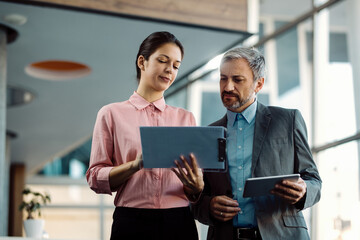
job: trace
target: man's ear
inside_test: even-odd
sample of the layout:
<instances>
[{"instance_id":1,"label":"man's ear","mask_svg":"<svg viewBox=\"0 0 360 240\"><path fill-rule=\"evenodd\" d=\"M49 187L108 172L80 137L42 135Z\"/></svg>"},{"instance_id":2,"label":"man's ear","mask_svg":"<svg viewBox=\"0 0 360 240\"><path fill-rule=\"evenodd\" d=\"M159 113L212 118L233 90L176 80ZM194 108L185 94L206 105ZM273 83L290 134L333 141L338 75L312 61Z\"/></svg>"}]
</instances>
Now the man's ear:
<instances>
[{"instance_id":1,"label":"man's ear","mask_svg":"<svg viewBox=\"0 0 360 240\"><path fill-rule=\"evenodd\" d=\"M255 93L258 93L262 88L264 84L264 79L263 77L259 79L256 81L255 91L254 89Z\"/></svg>"},{"instance_id":2,"label":"man's ear","mask_svg":"<svg viewBox=\"0 0 360 240\"><path fill-rule=\"evenodd\" d=\"M137 64L139 68L143 71L145 70L145 59L143 55L140 55L137 60Z\"/></svg>"}]
</instances>

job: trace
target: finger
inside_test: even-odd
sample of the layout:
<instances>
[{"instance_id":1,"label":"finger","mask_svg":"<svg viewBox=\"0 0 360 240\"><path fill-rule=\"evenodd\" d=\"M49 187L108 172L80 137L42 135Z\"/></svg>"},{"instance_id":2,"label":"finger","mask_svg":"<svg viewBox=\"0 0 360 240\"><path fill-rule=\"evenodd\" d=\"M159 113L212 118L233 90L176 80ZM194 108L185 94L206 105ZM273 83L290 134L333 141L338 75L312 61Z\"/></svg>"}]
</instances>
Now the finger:
<instances>
[{"instance_id":1,"label":"finger","mask_svg":"<svg viewBox=\"0 0 360 240\"><path fill-rule=\"evenodd\" d=\"M179 172L179 173L186 182L186 184L190 182L186 174L183 170L183 169L180 165L176 159L175 162L175 163L177 167L177 169ZM183 183L185 184L184 181Z\"/></svg>"},{"instance_id":2,"label":"finger","mask_svg":"<svg viewBox=\"0 0 360 240\"><path fill-rule=\"evenodd\" d=\"M216 219L217 219L221 221L226 221L230 220L235 216L237 215L237 211L236 213L229 213L218 211L217 211L212 214Z\"/></svg>"},{"instance_id":3,"label":"finger","mask_svg":"<svg viewBox=\"0 0 360 240\"><path fill-rule=\"evenodd\" d=\"M221 205L236 207L238 206L238 202L235 200L224 195L220 196L219 195L216 199L216 202Z\"/></svg>"},{"instance_id":4,"label":"finger","mask_svg":"<svg viewBox=\"0 0 360 240\"><path fill-rule=\"evenodd\" d=\"M187 175L184 171L182 166L179 164L178 160L176 160L174 161L177 167L177 169L179 172L181 174L185 176Z\"/></svg>"},{"instance_id":5,"label":"finger","mask_svg":"<svg viewBox=\"0 0 360 240\"><path fill-rule=\"evenodd\" d=\"M192 153L191 152L190 157L192 164L193 172L196 177L202 177L203 175L201 167L200 169L198 164L197 161L197 160L194 154Z\"/></svg>"},{"instance_id":6,"label":"finger","mask_svg":"<svg viewBox=\"0 0 360 240\"><path fill-rule=\"evenodd\" d=\"M181 175L179 173L175 168L171 168L172 171L176 174L179 179L181 179Z\"/></svg>"},{"instance_id":7,"label":"finger","mask_svg":"<svg viewBox=\"0 0 360 240\"><path fill-rule=\"evenodd\" d=\"M238 213L241 209L237 206L229 206L227 205L215 204L214 207L217 211L225 213Z\"/></svg>"},{"instance_id":8,"label":"finger","mask_svg":"<svg viewBox=\"0 0 360 240\"><path fill-rule=\"evenodd\" d=\"M238 206L238 204L236 200L230 199L229 203L225 197L226 196L216 196L218 197L214 197L211 201L210 208L213 209L215 213L219 214L220 212L227 213L237 213L241 210ZM222 201L224 199L227 201Z\"/></svg>"},{"instance_id":9,"label":"finger","mask_svg":"<svg viewBox=\"0 0 360 240\"><path fill-rule=\"evenodd\" d=\"M196 170L198 169L198 165L197 162L195 155L192 153L190 153L190 157L193 169Z\"/></svg>"},{"instance_id":10,"label":"finger","mask_svg":"<svg viewBox=\"0 0 360 240\"><path fill-rule=\"evenodd\" d=\"M301 178L300 177L297 181L285 180L281 183L284 185L286 185L295 189L297 189L301 190L306 189L306 182Z\"/></svg>"},{"instance_id":11,"label":"finger","mask_svg":"<svg viewBox=\"0 0 360 240\"><path fill-rule=\"evenodd\" d=\"M216 210L212 210L211 213L212 216L218 220L223 221L223 217L221 211Z\"/></svg>"},{"instance_id":12,"label":"finger","mask_svg":"<svg viewBox=\"0 0 360 240\"><path fill-rule=\"evenodd\" d=\"M293 189L298 191L302 191L303 189L303 184L296 182L287 181L283 181L280 185L285 186L285 187Z\"/></svg>"},{"instance_id":13,"label":"finger","mask_svg":"<svg viewBox=\"0 0 360 240\"><path fill-rule=\"evenodd\" d=\"M293 204L300 200L302 196L301 194L297 194L293 195L288 193L289 192L285 192L277 190L275 190L275 189L270 192L275 195L276 195L286 201L292 204Z\"/></svg>"},{"instance_id":14,"label":"finger","mask_svg":"<svg viewBox=\"0 0 360 240\"><path fill-rule=\"evenodd\" d=\"M175 173L181 182L185 185L185 181L186 182L182 175L174 168L170 169Z\"/></svg>"},{"instance_id":15,"label":"finger","mask_svg":"<svg viewBox=\"0 0 360 240\"><path fill-rule=\"evenodd\" d=\"M300 198L294 198L285 194L279 193L280 192L275 192L274 194L281 198L285 201L289 203L290 204L294 204L300 200Z\"/></svg>"},{"instance_id":16,"label":"finger","mask_svg":"<svg viewBox=\"0 0 360 240\"><path fill-rule=\"evenodd\" d=\"M273 189L272 194L274 194L283 198L297 198L298 196L295 191L293 191L289 189L281 188L278 187L278 188Z\"/></svg>"},{"instance_id":17,"label":"finger","mask_svg":"<svg viewBox=\"0 0 360 240\"><path fill-rule=\"evenodd\" d=\"M194 176L191 168L183 155L181 155L180 158L182 161L187 171L188 175L190 175L191 178L194 179Z\"/></svg>"},{"instance_id":18,"label":"finger","mask_svg":"<svg viewBox=\"0 0 360 240\"><path fill-rule=\"evenodd\" d=\"M293 187L288 185L276 184L275 186L275 190L276 190L290 196L296 197L300 197L305 193L305 189L301 186Z\"/></svg>"}]
</instances>

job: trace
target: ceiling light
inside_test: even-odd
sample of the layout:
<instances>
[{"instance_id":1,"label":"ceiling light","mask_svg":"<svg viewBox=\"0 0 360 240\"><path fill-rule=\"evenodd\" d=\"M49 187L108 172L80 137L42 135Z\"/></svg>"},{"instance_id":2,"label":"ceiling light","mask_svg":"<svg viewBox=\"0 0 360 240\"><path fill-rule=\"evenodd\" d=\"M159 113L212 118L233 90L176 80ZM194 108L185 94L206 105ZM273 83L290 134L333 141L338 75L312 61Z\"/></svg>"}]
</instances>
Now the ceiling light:
<instances>
[{"instance_id":1,"label":"ceiling light","mask_svg":"<svg viewBox=\"0 0 360 240\"><path fill-rule=\"evenodd\" d=\"M3 20L9 24L17 25L19 26L24 25L27 21L27 17L24 16L19 14L8 14L3 17Z\"/></svg>"},{"instance_id":2,"label":"ceiling light","mask_svg":"<svg viewBox=\"0 0 360 240\"><path fill-rule=\"evenodd\" d=\"M30 76L42 79L58 81L59 80L66 80L79 78L87 76L91 73L91 68L81 63L69 61L57 60L48 60L46 61L36 62L29 65L25 67L25 72Z\"/></svg>"}]
</instances>

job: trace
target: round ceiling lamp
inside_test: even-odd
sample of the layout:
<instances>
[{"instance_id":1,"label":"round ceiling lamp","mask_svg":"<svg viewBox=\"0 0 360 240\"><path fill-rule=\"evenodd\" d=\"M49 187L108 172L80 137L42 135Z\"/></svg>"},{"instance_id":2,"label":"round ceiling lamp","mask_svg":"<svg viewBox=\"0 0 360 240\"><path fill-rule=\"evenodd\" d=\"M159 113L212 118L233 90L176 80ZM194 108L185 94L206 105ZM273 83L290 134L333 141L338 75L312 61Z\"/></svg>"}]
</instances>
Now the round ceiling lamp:
<instances>
[{"instance_id":1,"label":"round ceiling lamp","mask_svg":"<svg viewBox=\"0 0 360 240\"><path fill-rule=\"evenodd\" d=\"M29 65L25 67L25 72L30 76L42 79L58 81L63 80L67 80L85 77L91 73L91 68L84 64L76 62L71 61L55 60L48 60L46 61L36 62Z\"/></svg>"}]
</instances>

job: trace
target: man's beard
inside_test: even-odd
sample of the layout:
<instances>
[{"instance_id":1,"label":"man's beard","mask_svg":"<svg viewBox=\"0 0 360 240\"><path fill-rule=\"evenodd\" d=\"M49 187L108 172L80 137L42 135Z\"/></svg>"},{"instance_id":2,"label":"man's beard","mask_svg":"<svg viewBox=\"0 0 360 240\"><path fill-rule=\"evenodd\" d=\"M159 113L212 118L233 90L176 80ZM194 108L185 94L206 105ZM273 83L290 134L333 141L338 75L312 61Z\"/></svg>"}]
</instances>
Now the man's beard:
<instances>
[{"instance_id":1,"label":"man's beard","mask_svg":"<svg viewBox=\"0 0 360 240\"><path fill-rule=\"evenodd\" d=\"M252 94L250 94L244 99L240 99L239 95L236 94L231 92L223 91L221 95L222 100L223 104L227 109L232 110L236 110L244 105L249 102L252 96ZM237 98L238 99L234 102L230 103L226 103L224 99L224 94L231 95Z\"/></svg>"}]
</instances>

